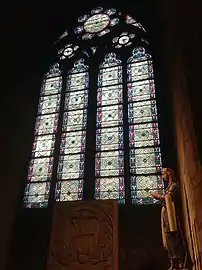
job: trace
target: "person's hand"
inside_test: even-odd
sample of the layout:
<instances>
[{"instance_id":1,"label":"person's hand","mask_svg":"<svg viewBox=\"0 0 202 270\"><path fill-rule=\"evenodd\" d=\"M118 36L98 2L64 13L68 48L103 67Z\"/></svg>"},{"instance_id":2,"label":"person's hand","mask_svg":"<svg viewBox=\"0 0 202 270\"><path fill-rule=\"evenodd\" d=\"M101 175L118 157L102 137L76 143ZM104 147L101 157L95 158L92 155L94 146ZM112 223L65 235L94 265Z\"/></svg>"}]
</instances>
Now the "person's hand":
<instances>
[{"instance_id":1,"label":"person's hand","mask_svg":"<svg viewBox=\"0 0 202 270\"><path fill-rule=\"evenodd\" d=\"M161 200L161 194L157 193L159 192L151 191L151 193L150 193L154 198L159 200L160 198Z\"/></svg>"},{"instance_id":2,"label":"person's hand","mask_svg":"<svg viewBox=\"0 0 202 270\"><path fill-rule=\"evenodd\" d=\"M159 194L157 192L153 191L152 190L150 194L154 197L155 197Z\"/></svg>"}]
</instances>

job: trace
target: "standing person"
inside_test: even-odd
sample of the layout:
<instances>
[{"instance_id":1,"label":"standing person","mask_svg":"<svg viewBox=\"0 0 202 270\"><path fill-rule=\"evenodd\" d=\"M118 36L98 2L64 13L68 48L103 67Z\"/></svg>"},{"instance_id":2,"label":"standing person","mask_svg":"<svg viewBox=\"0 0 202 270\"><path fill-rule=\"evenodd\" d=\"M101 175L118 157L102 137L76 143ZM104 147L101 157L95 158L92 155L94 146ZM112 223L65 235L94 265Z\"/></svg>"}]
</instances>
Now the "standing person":
<instances>
[{"instance_id":1,"label":"standing person","mask_svg":"<svg viewBox=\"0 0 202 270\"><path fill-rule=\"evenodd\" d=\"M162 202L161 220L162 232L162 237L164 248L166 249L171 265L169 269L184 269L185 251L182 242L183 238L182 237L182 233L180 225L179 212L179 202L180 198L179 191L179 187L176 181L173 170L169 168L162 168L162 177L167 184L164 195L157 192L151 192L151 195L156 199Z\"/></svg>"}]
</instances>

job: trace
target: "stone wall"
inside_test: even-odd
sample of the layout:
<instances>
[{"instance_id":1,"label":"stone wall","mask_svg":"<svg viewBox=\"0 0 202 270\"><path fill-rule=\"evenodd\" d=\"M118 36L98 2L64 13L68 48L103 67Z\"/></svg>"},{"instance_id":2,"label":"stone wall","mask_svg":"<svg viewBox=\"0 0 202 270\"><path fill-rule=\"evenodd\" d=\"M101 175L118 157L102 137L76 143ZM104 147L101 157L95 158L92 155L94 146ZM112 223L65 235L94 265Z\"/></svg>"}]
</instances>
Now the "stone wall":
<instances>
[{"instance_id":1,"label":"stone wall","mask_svg":"<svg viewBox=\"0 0 202 270\"><path fill-rule=\"evenodd\" d=\"M164 19L168 27L168 31L165 35L165 53L167 57L167 72L169 87L172 97L170 103L173 108L173 122L175 130L175 137L178 161L177 169L178 177L181 187L182 203L186 236L190 253L194 264L194 269L202 269L202 186L201 147L202 139L201 134L202 121L200 120L202 112L201 100L200 79L201 73L200 68L200 64L201 55L198 53L201 43L199 36L200 14L199 2L196 0L189 4L185 1L163 1ZM196 46L198 41L199 48Z\"/></svg>"}]
</instances>

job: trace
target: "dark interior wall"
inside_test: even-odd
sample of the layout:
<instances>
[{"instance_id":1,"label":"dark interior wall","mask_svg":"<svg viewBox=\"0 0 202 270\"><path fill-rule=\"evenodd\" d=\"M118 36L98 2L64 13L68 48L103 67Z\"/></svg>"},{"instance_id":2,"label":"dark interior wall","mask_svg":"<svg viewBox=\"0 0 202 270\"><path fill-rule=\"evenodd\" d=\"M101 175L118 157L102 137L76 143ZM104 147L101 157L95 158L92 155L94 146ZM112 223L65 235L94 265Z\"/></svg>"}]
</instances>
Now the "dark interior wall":
<instances>
[{"instance_id":1,"label":"dark interior wall","mask_svg":"<svg viewBox=\"0 0 202 270\"><path fill-rule=\"evenodd\" d=\"M18 260L18 266L22 269L33 261L32 268L36 269L40 264L43 270L44 260L39 254L44 254L48 241L48 235L50 227L50 212L42 211L38 214L34 211L21 211L21 200L33 138L33 130L40 87L42 77L54 57L54 50L53 41L76 16L89 9L88 2L90 8L100 4L99 1L89 1L82 4L79 8L75 6L70 11L68 3L66 6L49 4L47 7L35 4L13 6L8 16L6 29L8 36L6 40L6 70L13 70L5 73L5 90L4 94L5 106L5 118L4 131L1 135L3 152L2 159L2 183L4 191L1 196L1 204L3 219L1 223L1 253L2 257L1 264L1 269L5 269L11 239L12 239L10 260L13 266ZM164 166L175 167L175 157L172 140L172 133L170 97L167 87L164 66L165 61L164 56L165 43L163 43L164 33L174 30L176 25L168 26L167 18L162 15L162 7L157 1L152 3L145 1L131 5L130 0L121 5L111 1L110 5L128 12L139 20L147 29L153 55L157 81L157 97L161 130L162 149L164 153ZM159 211L157 207L156 210L145 211L141 218L138 212L134 213L134 218L131 222L124 213L120 214L121 220L128 220L121 225L122 252L124 258L131 258L130 270L134 262L132 253L124 250L135 243L144 243L139 233L141 221L145 224L143 231L149 232L145 236L145 241L150 234L150 241L159 249L159 239L156 238L160 231L159 222ZM150 227L149 220L153 219L152 212L157 221ZM18 242L23 242L25 246L19 248ZM137 251L140 247L136 246L130 250ZM130 209L126 212L130 215L134 211ZM150 230L156 232L151 235ZM42 260L34 260L38 257ZM126 235L128 240L124 240ZM150 252L153 247L149 247Z\"/></svg>"},{"instance_id":2,"label":"dark interior wall","mask_svg":"<svg viewBox=\"0 0 202 270\"><path fill-rule=\"evenodd\" d=\"M202 173L201 163L202 123L200 118L202 114L200 80L201 68L200 63L201 55L199 52L201 49L201 14L202 10L200 1L192 1L191 4L185 1L167 1L167 5L163 1L164 12L163 14L169 23L170 30L167 33L166 41L167 69L167 73L169 77L169 88L172 95L173 111L173 122L175 126L175 140L178 157L178 167L177 165L178 178L181 185L181 189L185 228L189 249L196 269L201 269L202 265L202 214L201 210L202 204L202 186L201 171Z\"/></svg>"}]
</instances>

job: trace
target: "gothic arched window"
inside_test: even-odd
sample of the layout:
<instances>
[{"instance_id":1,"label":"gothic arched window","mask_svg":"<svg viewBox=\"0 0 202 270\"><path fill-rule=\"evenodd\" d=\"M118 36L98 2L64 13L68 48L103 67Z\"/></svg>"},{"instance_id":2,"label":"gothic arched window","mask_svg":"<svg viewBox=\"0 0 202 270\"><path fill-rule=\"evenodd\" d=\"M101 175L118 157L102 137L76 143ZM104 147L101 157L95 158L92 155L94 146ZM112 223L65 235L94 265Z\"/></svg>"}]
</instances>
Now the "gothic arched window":
<instances>
[{"instance_id":1,"label":"gothic arched window","mask_svg":"<svg viewBox=\"0 0 202 270\"><path fill-rule=\"evenodd\" d=\"M57 53L55 63L50 67L49 72L45 74L40 96L35 128L35 134L24 197L24 207L47 207L52 201L72 201L84 199L87 185L93 186L90 197L98 200L109 199L115 199L124 204L126 200L136 204L151 204L157 201L150 196L150 190L163 191L163 182L160 177L161 167L161 157L155 91L152 57L149 52L149 45L144 27L132 17L126 14L119 13L113 8L105 10L101 7L97 7L90 12L79 17L75 26L65 31L55 42ZM91 180L88 175L93 175Z\"/></svg>"}]
</instances>

